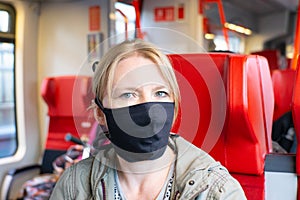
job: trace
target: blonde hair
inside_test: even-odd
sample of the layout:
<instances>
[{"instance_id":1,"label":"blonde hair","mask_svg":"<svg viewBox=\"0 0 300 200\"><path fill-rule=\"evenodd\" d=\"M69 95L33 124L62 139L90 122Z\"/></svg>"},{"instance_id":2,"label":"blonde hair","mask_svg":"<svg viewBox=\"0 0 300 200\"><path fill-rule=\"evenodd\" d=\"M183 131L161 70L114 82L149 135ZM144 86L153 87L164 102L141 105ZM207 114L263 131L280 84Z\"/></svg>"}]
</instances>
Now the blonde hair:
<instances>
[{"instance_id":1,"label":"blonde hair","mask_svg":"<svg viewBox=\"0 0 300 200\"><path fill-rule=\"evenodd\" d=\"M136 54L145 58L149 59L157 65L162 75L168 83L170 87L172 94L174 98L175 108L175 117L177 116L179 105L180 98L180 94L178 85L174 71L170 62L167 56L158 50L158 48L151 44L140 39L136 39L134 40L127 40L111 48L101 59L95 71L93 78L93 91L96 96L102 101L106 91L109 95L112 89L112 84L115 70L120 61L133 55Z\"/></svg>"}]
</instances>

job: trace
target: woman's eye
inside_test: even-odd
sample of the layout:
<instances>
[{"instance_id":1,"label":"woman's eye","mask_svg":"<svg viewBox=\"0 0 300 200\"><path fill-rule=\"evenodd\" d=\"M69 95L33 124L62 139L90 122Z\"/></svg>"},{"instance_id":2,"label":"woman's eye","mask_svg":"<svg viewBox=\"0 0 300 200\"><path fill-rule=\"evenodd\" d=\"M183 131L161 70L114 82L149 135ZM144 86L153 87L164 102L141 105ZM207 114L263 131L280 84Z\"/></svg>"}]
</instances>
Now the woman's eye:
<instances>
[{"instance_id":1,"label":"woman's eye","mask_svg":"<svg viewBox=\"0 0 300 200\"><path fill-rule=\"evenodd\" d=\"M126 99L134 97L134 94L132 93L124 93L120 96L123 98L127 98Z\"/></svg>"},{"instance_id":2,"label":"woman's eye","mask_svg":"<svg viewBox=\"0 0 300 200\"><path fill-rule=\"evenodd\" d=\"M170 95L166 92L164 91L163 91L157 91L155 95L155 96L160 97L166 97Z\"/></svg>"}]
</instances>

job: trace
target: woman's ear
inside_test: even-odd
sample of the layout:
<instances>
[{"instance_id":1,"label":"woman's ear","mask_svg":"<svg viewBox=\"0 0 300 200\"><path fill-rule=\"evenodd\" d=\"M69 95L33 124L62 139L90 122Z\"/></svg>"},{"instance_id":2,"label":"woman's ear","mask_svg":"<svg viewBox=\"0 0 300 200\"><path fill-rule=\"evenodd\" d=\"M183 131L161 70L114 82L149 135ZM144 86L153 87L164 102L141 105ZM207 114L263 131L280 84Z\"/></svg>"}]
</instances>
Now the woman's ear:
<instances>
[{"instance_id":1,"label":"woman's ear","mask_svg":"<svg viewBox=\"0 0 300 200\"><path fill-rule=\"evenodd\" d=\"M106 125L106 121L105 116L103 112L100 108L96 107L95 109L94 107L94 116L97 122L101 125Z\"/></svg>"}]
</instances>

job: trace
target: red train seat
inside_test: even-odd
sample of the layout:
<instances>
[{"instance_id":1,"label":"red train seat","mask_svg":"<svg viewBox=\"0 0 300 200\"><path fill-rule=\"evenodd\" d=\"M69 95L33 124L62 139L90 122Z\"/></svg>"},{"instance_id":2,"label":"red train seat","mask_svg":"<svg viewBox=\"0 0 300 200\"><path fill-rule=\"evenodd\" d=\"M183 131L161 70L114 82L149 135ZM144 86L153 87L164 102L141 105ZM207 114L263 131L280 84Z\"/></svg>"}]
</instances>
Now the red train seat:
<instances>
[{"instance_id":1,"label":"red train seat","mask_svg":"<svg viewBox=\"0 0 300 200\"><path fill-rule=\"evenodd\" d=\"M85 76L58 76L56 77L48 77L43 80L41 88L41 94L48 107L49 125L47 138L45 148L45 153L42 166L44 164L51 165L51 161L66 150L75 143L65 141L65 137L67 133L71 133L75 137L88 137L94 121L93 115L88 109L90 103L93 98L91 90L91 77ZM42 171L42 173L47 172L51 173L53 168L50 166L47 171Z\"/></svg>"},{"instance_id":2,"label":"red train seat","mask_svg":"<svg viewBox=\"0 0 300 200\"><path fill-rule=\"evenodd\" d=\"M300 140L300 61L298 60L297 70L296 74L296 78L294 86L294 90L292 102L292 112L294 124L297 140L296 159L296 171L298 178L298 187L300 183ZM300 198L300 191L298 188L298 195L297 199L299 200Z\"/></svg>"},{"instance_id":3,"label":"red train seat","mask_svg":"<svg viewBox=\"0 0 300 200\"><path fill-rule=\"evenodd\" d=\"M296 75L296 71L292 69L287 69L285 70L273 70L271 74L272 78L274 93L275 102L274 113L273 121L277 120L280 117L284 114L289 111L291 111L291 105L293 92L295 77Z\"/></svg>"},{"instance_id":4,"label":"red train seat","mask_svg":"<svg viewBox=\"0 0 300 200\"><path fill-rule=\"evenodd\" d=\"M58 76L56 77L48 77L43 80L41 87L41 95L48 106L49 126L46 144L42 162L42 164L35 164L16 169L10 169L4 178L2 185L1 191L5 199L17 199L20 189L25 182L38 174L53 173L53 161L67 151L67 150L73 143L64 141L67 133L71 133L75 137L86 137L95 129L95 125L93 128L94 119L92 112L87 110L93 97L91 89L91 77L85 76Z\"/></svg>"},{"instance_id":5,"label":"red train seat","mask_svg":"<svg viewBox=\"0 0 300 200\"><path fill-rule=\"evenodd\" d=\"M250 54L259 55L265 57L268 61L270 71L277 69L280 69L280 54L279 50L275 49L271 49L269 50L265 50L254 52L253 52Z\"/></svg>"},{"instance_id":6,"label":"red train seat","mask_svg":"<svg viewBox=\"0 0 300 200\"><path fill-rule=\"evenodd\" d=\"M271 77L269 71L267 60L260 56L250 55L250 56L225 53L212 53L210 54L194 54L172 55L169 56L177 75L182 96L181 103L181 118L178 119L173 129L184 137L188 139L197 146L208 152L217 160L227 167L231 174L239 180L245 192L248 199L264 199L264 164L266 154L271 153L271 132L274 101ZM205 77L207 74L209 78Z\"/></svg>"}]
</instances>

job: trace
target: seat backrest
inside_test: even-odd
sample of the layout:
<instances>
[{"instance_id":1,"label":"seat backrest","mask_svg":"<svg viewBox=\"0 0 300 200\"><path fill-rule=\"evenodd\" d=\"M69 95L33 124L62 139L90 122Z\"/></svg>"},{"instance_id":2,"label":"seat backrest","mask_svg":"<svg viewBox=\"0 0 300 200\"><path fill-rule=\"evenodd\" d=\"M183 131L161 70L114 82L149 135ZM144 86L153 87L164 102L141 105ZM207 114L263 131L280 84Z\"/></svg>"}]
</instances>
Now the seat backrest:
<instances>
[{"instance_id":1,"label":"seat backrest","mask_svg":"<svg viewBox=\"0 0 300 200\"><path fill-rule=\"evenodd\" d=\"M294 90L292 102L292 113L294 124L294 126L297 138L298 143L297 141L296 160L296 172L299 177L300 175L300 133L300 62L298 58L298 60L296 76L294 84ZM300 180L298 176L298 183L300 183ZM300 194L298 194L299 195L300 197Z\"/></svg>"},{"instance_id":2,"label":"seat backrest","mask_svg":"<svg viewBox=\"0 0 300 200\"><path fill-rule=\"evenodd\" d=\"M228 168L237 173L241 172L249 174L254 174L258 175L264 173L264 166L265 156L272 151L271 133L272 129L272 123L274 104L274 97L271 78L267 60L261 56L250 56L243 55L239 56L232 56L229 66L229 78L228 89L229 117L226 131L227 139L227 156Z\"/></svg>"},{"instance_id":3,"label":"seat backrest","mask_svg":"<svg viewBox=\"0 0 300 200\"><path fill-rule=\"evenodd\" d=\"M250 56L225 53L212 53L210 54L196 54L170 55L171 62L176 72L181 92L181 114L177 120L173 129L197 146L208 152L217 160L227 167L230 172L258 175L264 173L264 161L265 155L271 151L271 131L274 101L272 86L267 60L260 56L250 55Z\"/></svg>"},{"instance_id":4,"label":"seat backrest","mask_svg":"<svg viewBox=\"0 0 300 200\"><path fill-rule=\"evenodd\" d=\"M173 127L173 131L179 134L194 144L207 152L224 165L229 171L241 184L248 199L264 199L265 194L264 177L264 172L265 156L272 151L271 133L274 103L274 97L271 78L268 63L265 57L254 55L238 55L227 53L212 53L208 54L192 54L168 55L176 72L181 94L181 102L179 115Z\"/></svg>"},{"instance_id":5,"label":"seat backrest","mask_svg":"<svg viewBox=\"0 0 300 200\"><path fill-rule=\"evenodd\" d=\"M91 111L88 110L90 103L93 98L91 90L91 77L85 76L77 76L66 76L48 77L43 80L41 88L41 94L48 107L49 124L42 166L42 173L48 172L52 172L52 161L67 150L73 143L65 140L66 133L69 133L78 138L84 136L88 137L94 121Z\"/></svg>"},{"instance_id":6,"label":"seat backrest","mask_svg":"<svg viewBox=\"0 0 300 200\"><path fill-rule=\"evenodd\" d=\"M179 55L169 55L170 59L175 71L179 85L181 96L180 109L179 114L173 128L173 132L178 133L194 144L199 147L208 146L204 149L209 151L214 144L215 138L206 138L205 140L206 135L210 136L216 132L220 134L222 131L226 113L226 98L224 81L227 81L226 77L221 77L226 75L226 69L228 57L227 55L223 54L216 55L213 61L212 57L206 54L183 54ZM210 126L211 120L216 122L216 126ZM217 101L219 102L212 106L212 103ZM213 145L205 145L211 143L211 139L212 139ZM209 119L213 116L213 120ZM214 112L211 112L213 108Z\"/></svg>"},{"instance_id":7,"label":"seat backrest","mask_svg":"<svg viewBox=\"0 0 300 200\"><path fill-rule=\"evenodd\" d=\"M296 71L292 69L287 69L285 70L273 70L271 74L272 76L272 80L274 92L275 104L274 111L274 115L273 119L274 121L289 111L291 111L291 106L293 91L295 78L296 76Z\"/></svg>"},{"instance_id":8,"label":"seat backrest","mask_svg":"<svg viewBox=\"0 0 300 200\"><path fill-rule=\"evenodd\" d=\"M276 49L271 49L269 50L265 50L254 52L253 52L250 54L259 55L265 57L267 59L269 66L269 68L271 71L276 69L280 69L280 51Z\"/></svg>"},{"instance_id":9,"label":"seat backrest","mask_svg":"<svg viewBox=\"0 0 300 200\"><path fill-rule=\"evenodd\" d=\"M299 186L300 182L300 138L300 61L298 58L297 67L296 76L294 84L293 96L292 101L292 114L295 132L296 132L297 143L296 152L296 173L298 177L298 185ZM300 199L300 188L298 187L297 198L298 199Z\"/></svg>"}]
</instances>

